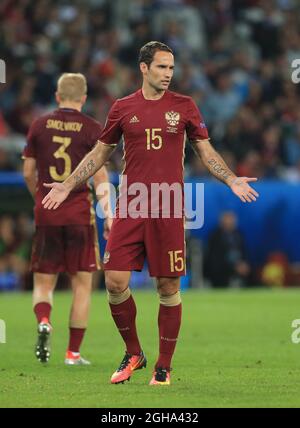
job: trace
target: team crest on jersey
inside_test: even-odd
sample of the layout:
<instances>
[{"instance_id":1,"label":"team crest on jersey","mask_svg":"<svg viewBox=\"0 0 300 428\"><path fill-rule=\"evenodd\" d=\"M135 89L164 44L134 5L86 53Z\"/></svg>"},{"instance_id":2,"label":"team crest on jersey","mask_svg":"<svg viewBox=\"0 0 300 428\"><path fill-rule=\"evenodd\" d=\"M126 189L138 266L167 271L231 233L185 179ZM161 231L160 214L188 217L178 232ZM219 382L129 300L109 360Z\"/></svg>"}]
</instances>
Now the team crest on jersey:
<instances>
[{"instance_id":1,"label":"team crest on jersey","mask_svg":"<svg viewBox=\"0 0 300 428\"><path fill-rule=\"evenodd\" d=\"M110 258L110 252L106 251L105 251L103 259L103 263L105 264L109 262Z\"/></svg>"},{"instance_id":2,"label":"team crest on jersey","mask_svg":"<svg viewBox=\"0 0 300 428\"><path fill-rule=\"evenodd\" d=\"M168 124L173 127L176 126L178 126L180 119L180 114L178 112L170 111L165 114L165 117Z\"/></svg>"}]
</instances>

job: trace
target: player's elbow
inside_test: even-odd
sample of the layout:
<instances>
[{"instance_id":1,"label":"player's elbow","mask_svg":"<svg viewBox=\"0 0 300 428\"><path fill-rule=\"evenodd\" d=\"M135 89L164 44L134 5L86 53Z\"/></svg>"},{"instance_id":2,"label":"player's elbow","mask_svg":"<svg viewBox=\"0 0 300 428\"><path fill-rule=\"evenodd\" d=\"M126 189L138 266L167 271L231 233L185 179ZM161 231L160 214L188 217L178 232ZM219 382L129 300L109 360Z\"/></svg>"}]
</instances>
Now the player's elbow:
<instances>
[{"instance_id":1,"label":"player's elbow","mask_svg":"<svg viewBox=\"0 0 300 428\"><path fill-rule=\"evenodd\" d=\"M104 166L102 166L97 172L94 177L97 181L102 182L104 182L108 180L108 175L107 168Z\"/></svg>"},{"instance_id":2,"label":"player's elbow","mask_svg":"<svg viewBox=\"0 0 300 428\"><path fill-rule=\"evenodd\" d=\"M25 169L24 168L23 175L23 176L26 182L30 181L36 177L36 172L35 170Z\"/></svg>"},{"instance_id":3,"label":"player's elbow","mask_svg":"<svg viewBox=\"0 0 300 428\"><path fill-rule=\"evenodd\" d=\"M23 176L26 181L31 180L36 177L36 169L34 168L24 168L23 171Z\"/></svg>"},{"instance_id":4,"label":"player's elbow","mask_svg":"<svg viewBox=\"0 0 300 428\"><path fill-rule=\"evenodd\" d=\"M25 180L29 180L36 177L36 161L32 159L26 159L24 163L23 171L23 175Z\"/></svg>"},{"instance_id":5,"label":"player's elbow","mask_svg":"<svg viewBox=\"0 0 300 428\"><path fill-rule=\"evenodd\" d=\"M205 144L202 144L197 147L199 147L198 152L200 157L204 163L207 163L212 156L215 156L216 152L215 151L209 143Z\"/></svg>"},{"instance_id":6,"label":"player's elbow","mask_svg":"<svg viewBox=\"0 0 300 428\"><path fill-rule=\"evenodd\" d=\"M97 144L94 149L94 152L97 158L97 160L101 161L101 164L104 165L106 161L108 161L111 155L114 151L115 149L115 145L111 145L105 144L99 140Z\"/></svg>"}]
</instances>

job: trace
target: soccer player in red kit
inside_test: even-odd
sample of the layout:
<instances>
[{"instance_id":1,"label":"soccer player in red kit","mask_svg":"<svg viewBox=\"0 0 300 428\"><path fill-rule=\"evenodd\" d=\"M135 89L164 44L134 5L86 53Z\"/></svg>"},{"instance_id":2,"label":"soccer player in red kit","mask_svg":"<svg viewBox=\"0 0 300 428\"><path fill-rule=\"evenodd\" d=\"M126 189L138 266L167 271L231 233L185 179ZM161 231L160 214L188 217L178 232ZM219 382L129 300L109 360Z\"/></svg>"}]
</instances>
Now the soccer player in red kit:
<instances>
[{"instance_id":1,"label":"soccer player in red kit","mask_svg":"<svg viewBox=\"0 0 300 428\"><path fill-rule=\"evenodd\" d=\"M24 153L24 176L28 187L35 201L35 214L36 232L33 244L31 268L34 273L33 307L38 323L38 339L35 352L39 361L47 362L50 356L50 337L51 329L50 318L53 302L53 292L60 272L70 273L73 292L73 302L70 315L69 327L70 333L69 344L64 362L69 365L90 364L80 356L80 348L87 326L92 285L92 273L100 269L99 248L91 188L86 184L82 184L69 196L64 205L56 211L43 210L42 201L46 193L42 183L51 180L62 182L67 179L83 158L93 147L102 130L101 126L93 119L80 112L86 100L87 86L85 77L80 74L62 74L58 81L56 98L59 108L35 121L30 128ZM106 169L104 165L94 176L95 189L100 184L109 181Z\"/></svg>"},{"instance_id":2,"label":"soccer player in red kit","mask_svg":"<svg viewBox=\"0 0 300 428\"><path fill-rule=\"evenodd\" d=\"M141 347L136 328L136 306L128 286L132 270L141 270L146 255L148 260L150 275L156 277L160 303L158 319L159 333L159 353L150 385L170 385L171 362L180 330L182 307L180 293L180 276L185 275L185 252L183 207L180 203L181 216L178 216L178 209L170 209L168 219L164 214L164 206L157 197L153 204L153 197L149 198L151 205L141 201L143 206L138 217L132 212L132 197L135 184L140 183L151 195L152 183L172 185L177 184L183 193L183 162L185 138L186 135L196 152L213 175L228 185L234 193L244 202L255 201L259 194L248 184L256 178L236 177L210 143L206 127L196 105L190 97L181 95L168 90L174 72L174 59L172 51L168 46L159 42L150 42L141 48L139 62L143 80L142 88L130 96L116 101L109 114L105 128L99 138L99 143L64 183L45 184L52 189L43 201L45 209L57 209L73 189L84 181L105 163L123 135L124 143L125 165L124 176L128 183L127 216L123 216L123 194L125 190L122 182L117 212L108 241L104 261L105 276L111 312L117 327L126 345L126 353L119 367L111 378L111 383L120 383L129 379L134 371L146 366L146 360Z\"/></svg>"}]
</instances>

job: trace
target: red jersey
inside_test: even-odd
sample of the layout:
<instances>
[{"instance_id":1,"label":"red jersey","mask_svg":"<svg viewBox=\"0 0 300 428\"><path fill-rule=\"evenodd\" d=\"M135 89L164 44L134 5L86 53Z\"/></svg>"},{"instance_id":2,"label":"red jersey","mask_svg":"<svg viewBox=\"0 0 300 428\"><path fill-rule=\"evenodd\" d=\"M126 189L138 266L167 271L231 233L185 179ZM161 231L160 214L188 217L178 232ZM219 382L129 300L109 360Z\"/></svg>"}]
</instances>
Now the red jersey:
<instances>
[{"instance_id":1,"label":"red jersey","mask_svg":"<svg viewBox=\"0 0 300 428\"><path fill-rule=\"evenodd\" d=\"M208 132L200 112L191 97L181 95L167 90L159 100L145 100L141 89L131 95L116 101L110 110L105 127L100 137L101 142L108 145L117 145L123 134L125 168L122 174L127 176L127 188L134 183L142 183L148 188L148 198L151 194L151 185L154 183L171 185L177 183L180 187L183 195L184 173L184 152L186 136L192 142L199 140L208 139ZM148 205L148 212L153 214L163 212L160 199L153 205L149 198ZM127 195L128 207L131 200L136 197ZM183 197L182 198L181 212L183 209ZM121 195L123 189L121 184ZM171 201L171 211L173 206Z\"/></svg>"},{"instance_id":2,"label":"red jersey","mask_svg":"<svg viewBox=\"0 0 300 428\"><path fill-rule=\"evenodd\" d=\"M71 192L65 203L56 210L45 210L41 202L49 191L42 183L61 182L67 179L73 171L89 151L91 151L102 130L100 124L93 119L74 109L67 109L61 108L36 120L30 128L27 138L27 144L23 153L24 158L35 158L37 163L38 179L36 196L35 201L35 220L37 225L42 226L50 225L54 226L73 225L89 225L92 221L91 213L92 201L89 185L85 184Z\"/></svg>"}]
</instances>

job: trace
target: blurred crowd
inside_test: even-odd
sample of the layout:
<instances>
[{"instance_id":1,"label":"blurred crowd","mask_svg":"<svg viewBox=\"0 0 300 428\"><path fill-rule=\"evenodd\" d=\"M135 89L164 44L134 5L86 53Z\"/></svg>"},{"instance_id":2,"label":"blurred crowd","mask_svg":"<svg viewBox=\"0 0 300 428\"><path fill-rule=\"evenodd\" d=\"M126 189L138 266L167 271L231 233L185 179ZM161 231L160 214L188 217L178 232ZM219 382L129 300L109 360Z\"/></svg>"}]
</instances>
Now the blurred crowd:
<instances>
[{"instance_id":1,"label":"blurred crowd","mask_svg":"<svg viewBox=\"0 0 300 428\"><path fill-rule=\"evenodd\" d=\"M300 114L299 110L300 86L292 82L292 61L300 57L300 0L63 0L0 0L0 57L7 61L7 84L0 84L0 170L19 169L18 157L28 128L34 118L54 107L54 94L57 77L64 71L81 72L87 76L89 87L89 98L85 111L104 123L108 111L114 100L135 90L140 85L140 75L137 65L138 49L147 42L156 39L169 44L176 54L176 69L172 89L192 96L200 108L208 125L213 143L222 153L229 164L238 174L295 181L300 180ZM187 149L187 173L193 176L205 176L206 172L199 161ZM115 156L111 168L119 172L122 154Z\"/></svg>"},{"instance_id":2,"label":"blurred crowd","mask_svg":"<svg viewBox=\"0 0 300 428\"><path fill-rule=\"evenodd\" d=\"M29 216L22 214L16 217L9 215L2 215L0 218L0 290L13 290L17 288L27 288L30 279L29 268L29 263L31 251L31 242L34 229L32 220Z\"/></svg>"},{"instance_id":3,"label":"blurred crowd","mask_svg":"<svg viewBox=\"0 0 300 428\"><path fill-rule=\"evenodd\" d=\"M231 211L224 211L219 218L219 223L209 236L206 244L204 250L202 273L209 286L218 287L228 287L237 288L254 285L261 285L272 287L299 286L300 280L300 268L299 264L290 264L287 255L280 251L271 251L262 265L257 267L251 266L244 237L239 227L238 219L235 213Z\"/></svg>"}]
</instances>

